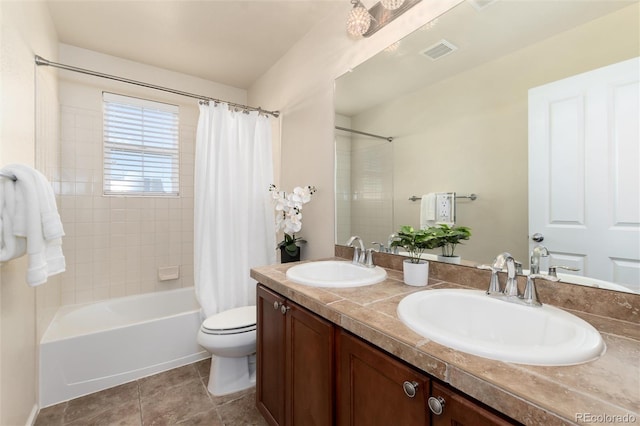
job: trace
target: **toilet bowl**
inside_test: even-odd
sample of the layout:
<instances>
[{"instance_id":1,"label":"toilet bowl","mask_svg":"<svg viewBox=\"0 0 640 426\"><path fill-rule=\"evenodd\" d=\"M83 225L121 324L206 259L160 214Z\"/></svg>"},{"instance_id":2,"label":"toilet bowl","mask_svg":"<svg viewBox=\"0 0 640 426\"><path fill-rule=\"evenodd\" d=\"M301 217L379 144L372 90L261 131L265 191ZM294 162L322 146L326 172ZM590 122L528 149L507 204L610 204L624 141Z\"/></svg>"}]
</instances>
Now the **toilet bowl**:
<instances>
[{"instance_id":1,"label":"toilet bowl","mask_svg":"<svg viewBox=\"0 0 640 426\"><path fill-rule=\"evenodd\" d=\"M208 385L208 391L212 394L218 396L240 391L255 385L256 320L256 305L231 309L208 317L202 324L198 333L197 341L204 348L213 355Z\"/></svg>"}]
</instances>

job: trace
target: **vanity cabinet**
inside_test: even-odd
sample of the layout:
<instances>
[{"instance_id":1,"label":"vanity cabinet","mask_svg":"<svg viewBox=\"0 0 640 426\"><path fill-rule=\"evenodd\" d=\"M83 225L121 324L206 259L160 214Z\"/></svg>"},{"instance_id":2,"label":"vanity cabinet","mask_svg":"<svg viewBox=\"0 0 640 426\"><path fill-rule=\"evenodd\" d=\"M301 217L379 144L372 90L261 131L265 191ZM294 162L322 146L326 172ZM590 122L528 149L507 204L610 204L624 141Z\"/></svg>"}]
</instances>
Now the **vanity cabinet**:
<instances>
[{"instance_id":1,"label":"vanity cabinet","mask_svg":"<svg viewBox=\"0 0 640 426\"><path fill-rule=\"evenodd\" d=\"M432 426L497 426L516 425L520 423L510 421L496 414L460 393L446 386L433 382L432 385L432 399L428 405L433 405L437 413L441 407L441 414L437 415L432 412Z\"/></svg>"},{"instance_id":2,"label":"vanity cabinet","mask_svg":"<svg viewBox=\"0 0 640 426\"><path fill-rule=\"evenodd\" d=\"M430 424L430 417L427 405L430 382L428 376L404 364L380 350L351 335L344 331L339 331L337 341L338 357L337 406L337 424L346 426L405 425L417 426Z\"/></svg>"},{"instance_id":3,"label":"vanity cabinet","mask_svg":"<svg viewBox=\"0 0 640 426\"><path fill-rule=\"evenodd\" d=\"M256 391L257 408L270 425L315 425L322 426L334 424L334 380L335 376L334 359L334 325L315 314L258 284L257 293L257 368Z\"/></svg>"},{"instance_id":4,"label":"vanity cabinet","mask_svg":"<svg viewBox=\"0 0 640 426\"><path fill-rule=\"evenodd\" d=\"M399 360L382 350L259 284L257 288L257 365L256 398L257 408L270 425L323 426L374 426L407 425L460 426L519 425L512 421L448 386L438 382L425 373ZM433 411L437 411L440 406L443 410L438 416Z\"/></svg>"}]
</instances>

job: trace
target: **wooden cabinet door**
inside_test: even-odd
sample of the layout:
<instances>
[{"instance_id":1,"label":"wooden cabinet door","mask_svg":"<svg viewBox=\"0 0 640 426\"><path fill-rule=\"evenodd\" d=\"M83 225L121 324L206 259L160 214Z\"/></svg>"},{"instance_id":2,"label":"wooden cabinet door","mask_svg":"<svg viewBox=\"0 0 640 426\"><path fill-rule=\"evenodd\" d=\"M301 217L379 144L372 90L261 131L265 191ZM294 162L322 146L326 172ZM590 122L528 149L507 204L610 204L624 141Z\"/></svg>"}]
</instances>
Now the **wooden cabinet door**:
<instances>
[{"instance_id":1,"label":"wooden cabinet door","mask_svg":"<svg viewBox=\"0 0 640 426\"><path fill-rule=\"evenodd\" d=\"M333 399L335 374L334 361L334 328L333 324L297 305L288 300L287 305L289 309L287 315L286 376L285 398L287 402L286 411L286 424L294 426L325 426L334 424L334 403Z\"/></svg>"},{"instance_id":2,"label":"wooden cabinet door","mask_svg":"<svg viewBox=\"0 0 640 426\"><path fill-rule=\"evenodd\" d=\"M441 415L432 414L431 422L432 426L497 426L516 425L519 423L511 422L505 419L455 391L432 381L432 398L442 398L444 405Z\"/></svg>"},{"instance_id":3,"label":"wooden cabinet door","mask_svg":"<svg viewBox=\"0 0 640 426\"><path fill-rule=\"evenodd\" d=\"M285 301L283 297L261 286L257 286L257 326L256 403L259 411L270 425L285 425L285 398L284 394L285 378L285 347L286 315L282 315L281 308Z\"/></svg>"},{"instance_id":4,"label":"wooden cabinet door","mask_svg":"<svg viewBox=\"0 0 640 426\"><path fill-rule=\"evenodd\" d=\"M337 425L350 426L429 425L430 417L426 402L429 395L429 380L427 376L409 367L380 350L341 330L338 336L338 356L337 411ZM406 396L403 386L404 382L417 384L414 397Z\"/></svg>"}]
</instances>

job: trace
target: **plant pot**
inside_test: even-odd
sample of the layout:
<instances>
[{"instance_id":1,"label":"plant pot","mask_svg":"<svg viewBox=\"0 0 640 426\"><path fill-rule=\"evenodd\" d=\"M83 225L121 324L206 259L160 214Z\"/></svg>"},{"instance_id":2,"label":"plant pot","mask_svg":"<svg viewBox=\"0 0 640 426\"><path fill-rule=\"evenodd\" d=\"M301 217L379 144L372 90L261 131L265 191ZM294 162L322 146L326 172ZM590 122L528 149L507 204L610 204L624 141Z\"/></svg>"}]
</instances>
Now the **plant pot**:
<instances>
[{"instance_id":1,"label":"plant pot","mask_svg":"<svg viewBox=\"0 0 640 426\"><path fill-rule=\"evenodd\" d=\"M283 247L280 248L281 254L281 263L285 263L294 262L300 261L300 251L301 253L300 247L297 247L295 254L291 254Z\"/></svg>"},{"instance_id":2,"label":"plant pot","mask_svg":"<svg viewBox=\"0 0 640 426\"><path fill-rule=\"evenodd\" d=\"M461 262L461 257L459 256L449 256L437 255L437 260L441 262L455 264L460 264Z\"/></svg>"},{"instance_id":3,"label":"plant pot","mask_svg":"<svg viewBox=\"0 0 640 426\"><path fill-rule=\"evenodd\" d=\"M429 266L428 262L424 260L420 260L419 263L412 263L410 259L403 260L403 267L404 283L408 285L415 286L426 286L428 282L428 278Z\"/></svg>"}]
</instances>

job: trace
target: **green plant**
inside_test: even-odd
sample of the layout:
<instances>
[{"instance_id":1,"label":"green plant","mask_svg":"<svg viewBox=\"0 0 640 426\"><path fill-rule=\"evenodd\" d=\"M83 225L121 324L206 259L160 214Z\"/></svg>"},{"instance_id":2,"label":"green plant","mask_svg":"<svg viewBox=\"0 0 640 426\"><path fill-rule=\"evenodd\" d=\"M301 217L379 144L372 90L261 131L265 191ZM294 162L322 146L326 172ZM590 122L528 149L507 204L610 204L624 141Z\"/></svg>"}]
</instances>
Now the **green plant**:
<instances>
[{"instance_id":1,"label":"green plant","mask_svg":"<svg viewBox=\"0 0 640 426\"><path fill-rule=\"evenodd\" d=\"M445 257L455 257L454 253L456 245L461 243L462 240L469 240L471 233L470 228L463 226L452 227L446 224L440 224L436 226L428 228L428 231L435 237L436 243L436 247L442 247L442 255Z\"/></svg>"},{"instance_id":2,"label":"green plant","mask_svg":"<svg viewBox=\"0 0 640 426\"><path fill-rule=\"evenodd\" d=\"M280 249L284 248L287 253L292 256L296 255L298 248L297 242L306 243L306 240L303 239L294 235L289 234L285 233L283 241L279 242L277 248Z\"/></svg>"},{"instance_id":3,"label":"green plant","mask_svg":"<svg viewBox=\"0 0 640 426\"><path fill-rule=\"evenodd\" d=\"M404 247L409 253L411 263L419 263L421 254L428 249L432 249L437 247L437 241L433 232L430 228L426 229L416 230L412 226L403 225L397 235L396 239L392 242L391 247Z\"/></svg>"}]
</instances>

